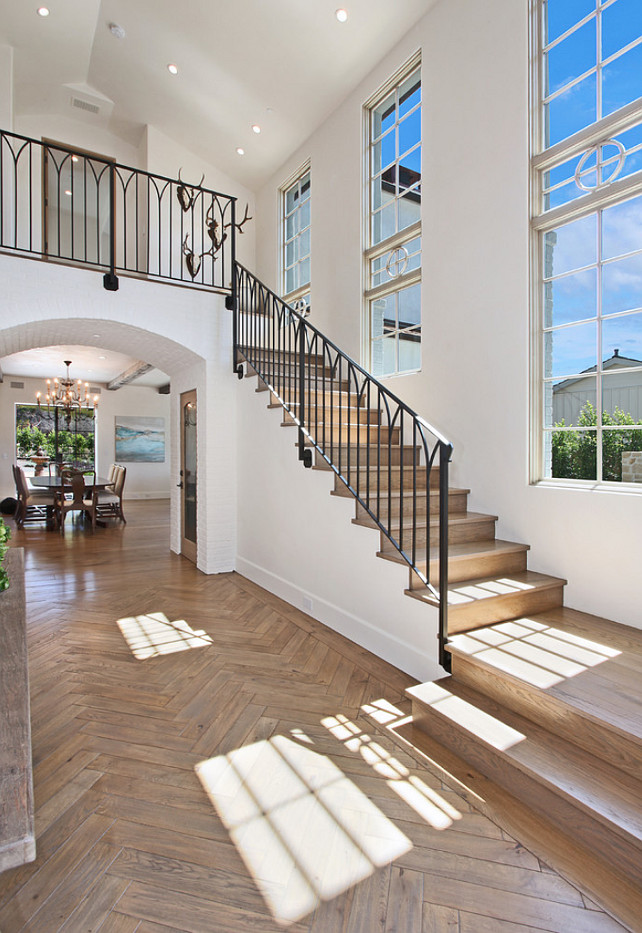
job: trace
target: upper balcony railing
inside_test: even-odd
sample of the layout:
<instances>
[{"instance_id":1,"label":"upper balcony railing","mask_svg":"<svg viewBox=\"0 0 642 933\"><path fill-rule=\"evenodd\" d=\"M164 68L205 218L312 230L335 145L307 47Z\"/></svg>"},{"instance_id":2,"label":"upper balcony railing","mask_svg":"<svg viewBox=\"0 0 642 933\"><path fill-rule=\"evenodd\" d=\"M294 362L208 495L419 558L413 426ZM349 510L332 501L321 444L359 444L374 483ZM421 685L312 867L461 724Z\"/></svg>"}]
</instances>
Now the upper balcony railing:
<instances>
[{"instance_id":1,"label":"upper balcony railing","mask_svg":"<svg viewBox=\"0 0 642 933\"><path fill-rule=\"evenodd\" d=\"M231 291L235 253L235 233L247 218L237 224L235 198L206 188L180 179L175 180L123 165L92 154L0 130L0 249L103 271L105 288L116 290L120 273L227 292Z\"/></svg>"}]
</instances>

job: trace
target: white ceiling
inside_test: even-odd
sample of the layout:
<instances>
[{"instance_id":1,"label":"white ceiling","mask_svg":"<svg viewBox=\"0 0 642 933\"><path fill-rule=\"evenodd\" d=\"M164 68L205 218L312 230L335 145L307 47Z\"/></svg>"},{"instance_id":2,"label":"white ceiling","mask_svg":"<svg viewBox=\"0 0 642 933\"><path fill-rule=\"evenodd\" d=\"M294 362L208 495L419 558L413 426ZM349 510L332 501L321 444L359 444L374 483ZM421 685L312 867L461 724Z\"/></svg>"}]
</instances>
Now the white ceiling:
<instances>
[{"instance_id":1,"label":"white ceiling","mask_svg":"<svg viewBox=\"0 0 642 933\"><path fill-rule=\"evenodd\" d=\"M97 122L136 147L146 124L152 124L176 140L187 141L190 149L251 189L257 189L369 72L381 57L405 34L436 0L345 0L349 21L340 25L334 14L341 0L69 0L0 0L0 43L14 47L14 112L16 117L46 113ZM72 359L72 376L95 383L107 383L136 362L131 357L93 347L53 347L9 355L0 359L4 374L43 378L64 374L63 359ZM70 107L72 93L95 98L102 108L99 118ZM169 381L166 374L154 369L133 384L159 386ZM127 36L119 41L109 30L111 22L123 27ZM169 62L177 63L179 75L173 78L166 69ZM36 11L41 3L50 9L49 17L40 17ZM260 136L252 132L254 122L262 127ZM246 149L243 158L236 154L237 145Z\"/></svg>"},{"instance_id":2,"label":"white ceiling","mask_svg":"<svg viewBox=\"0 0 642 933\"><path fill-rule=\"evenodd\" d=\"M62 345L33 349L12 354L0 359L0 366L5 377L16 376L42 379L66 376L66 369L63 360L71 360L70 375L72 379L86 381L93 385L103 385L109 382L130 368L136 360L128 355L94 347L71 345ZM130 385L158 387L169 383L169 376L157 369L152 369L132 382Z\"/></svg>"},{"instance_id":3,"label":"white ceiling","mask_svg":"<svg viewBox=\"0 0 642 933\"><path fill-rule=\"evenodd\" d=\"M38 0L0 0L0 42L15 47L15 114L61 113L71 117L69 86L104 96L109 129L136 145L146 124L153 124L175 140L189 140L189 148L253 190L262 184L431 6L435 0L344 0L350 18L342 25L334 17L340 0L85 0L41 0L51 11L46 19L37 15ZM127 32L124 40L115 39L108 24L117 23ZM180 75L172 77L166 69L169 62L177 63ZM235 154L237 145L246 149L244 158ZM263 128L258 136L251 131L255 122ZM77 108L72 114L80 120L84 116Z\"/></svg>"}]
</instances>

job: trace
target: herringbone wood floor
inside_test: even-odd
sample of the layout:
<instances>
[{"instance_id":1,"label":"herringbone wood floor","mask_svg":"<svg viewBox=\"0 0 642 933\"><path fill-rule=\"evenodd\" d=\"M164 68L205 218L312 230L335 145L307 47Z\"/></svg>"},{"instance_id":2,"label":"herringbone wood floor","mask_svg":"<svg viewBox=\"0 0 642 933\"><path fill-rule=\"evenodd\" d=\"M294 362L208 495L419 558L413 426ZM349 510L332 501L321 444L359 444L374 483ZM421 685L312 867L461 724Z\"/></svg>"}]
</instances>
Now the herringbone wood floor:
<instances>
[{"instance_id":1,"label":"herringbone wood floor","mask_svg":"<svg viewBox=\"0 0 642 933\"><path fill-rule=\"evenodd\" d=\"M168 516L165 502L128 503L128 524L90 532L69 525L65 538L36 526L14 534L13 544L26 549L30 675L38 858L35 863L0 875L0 930L4 933L90 933L240 932L289 930L310 933L596 933L623 929L576 890L392 743L376 726L390 704L406 712L403 690L411 679L235 574L207 577L168 550Z\"/></svg>"}]
</instances>

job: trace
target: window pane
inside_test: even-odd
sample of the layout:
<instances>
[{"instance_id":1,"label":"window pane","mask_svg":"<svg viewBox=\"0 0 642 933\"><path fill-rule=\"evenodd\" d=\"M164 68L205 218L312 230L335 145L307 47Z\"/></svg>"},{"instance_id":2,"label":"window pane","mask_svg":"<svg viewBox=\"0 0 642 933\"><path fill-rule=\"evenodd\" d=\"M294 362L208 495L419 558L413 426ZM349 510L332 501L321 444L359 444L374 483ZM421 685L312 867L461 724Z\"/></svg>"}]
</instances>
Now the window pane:
<instances>
[{"instance_id":1,"label":"window pane","mask_svg":"<svg viewBox=\"0 0 642 933\"><path fill-rule=\"evenodd\" d=\"M295 290L297 286L295 274L295 266L293 268L286 270L285 277L285 290L286 294L287 294Z\"/></svg>"},{"instance_id":2,"label":"window pane","mask_svg":"<svg viewBox=\"0 0 642 933\"><path fill-rule=\"evenodd\" d=\"M399 92L399 118L402 119L406 114L420 103L421 97L421 91L419 71L415 71L400 87Z\"/></svg>"},{"instance_id":3,"label":"window pane","mask_svg":"<svg viewBox=\"0 0 642 933\"><path fill-rule=\"evenodd\" d=\"M590 425L595 424L596 388L596 378L593 374L581 378L565 380L552 386L552 409L546 421L547 426L551 427L551 415L553 426L567 426Z\"/></svg>"},{"instance_id":4,"label":"window pane","mask_svg":"<svg viewBox=\"0 0 642 933\"><path fill-rule=\"evenodd\" d=\"M299 265L299 280L297 284L299 287L310 283L310 260L309 258L302 261Z\"/></svg>"},{"instance_id":5,"label":"window pane","mask_svg":"<svg viewBox=\"0 0 642 933\"><path fill-rule=\"evenodd\" d=\"M642 197L637 197L613 206L604 210L602 216L602 251L603 259L607 260L642 248Z\"/></svg>"},{"instance_id":6,"label":"window pane","mask_svg":"<svg viewBox=\"0 0 642 933\"><path fill-rule=\"evenodd\" d=\"M608 372L604 374L602 382L602 419L604 425L642 425L642 370L619 369L610 368Z\"/></svg>"},{"instance_id":7,"label":"window pane","mask_svg":"<svg viewBox=\"0 0 642 933\"><path fill-rule=\"evenodd\" d=\"M400 187L410 187L421 180L421 147L417 146L411 151L406 153L400 158L399 175L399 183Z\"/></svg>"},{"instance_id":8,"label":"window pane","mask_svg":"<svg viewBox=\"0 0 642 933\"><path fill-rule=\"evenodd\" d=\"M395 95L393 91L373 112L373 138L376 138L389 129L394 125L395 117Z\"/></svg>"},{"instance_id":9,"label":"window pane","mask_svg":"<svg viewBox=\"0 0 642 933\"><path fill-rule=\"evenodd\" d=\"M299 256L303 258L304 257L309 255L310 251L310 229L309 227L304 231L302 232L299 238Z\"/></svg>"},{"instance_id":10,"label":"window pane","mask_svg":"<svg viewBox=\"0 0 642 933\"><path fill-rule=\"evenodd\" d=\"M375 245L390 236L396 232L395 225L396 214L395 213L395 202L392 202L374 215L372 219L373 223L372 232L372 243Z\"/></svg>"},{"instance_id":11,"label":"window pane","mask_svg":"<svg viewBox=\"0 0 642 933\"><path fill-rule=\"evenodd\" d=\"M613 482L642 483L642 430L604 430L603 435L603 480Z\"/></svg>"},{"instance_id":12,"label":"window pane","mask_svg":"<svg viewBox=\"0 0 642 933\"><path fill-rule=\"evenodd\" d=\"M602 11L602 58L606 59L642 35L642 4L637 0L620 0Z\"/></svg>"},{"instance_id":13,"label":"window pane","mask_svg":"<svg viewBox=\"0 0 642 933\"><path fill-rule=\"evenodd\" d=\"M400 332L398 349L399 359L399 372L408 372L421 369L421 329L417 328Z\"/></svg>"},{"instance_id":14,"label":"window pane","mask_svg":"<svg viewBox=\"0 0 642 933\"><path fill-rule=\"evenodd\" d=\"M308 200L302 204L300 209L299 216L299 228L302 229L310 225L310 201Z\"/></svg>"},{"instance_id":15,"label":"window pane","mask_svg":"<svg viewBox=\"0 0 642 933\"><path fill-rule=\"evenodd\" d=\"M417 284L407 288L402 289L398 294L399 301L398 308L399 328L406 327L409 325L421 323L421 287L418 282Z\"/></svg>"},{"instance_id":16,"label":"window pane","mask_svg":"<svg viewBox=\"0 0 642 933\"><path fill-rule=\"evenodd\" d=\"M373 146L373 161L372 170L373 174L377 174L383 169L387 167L395 161L396 154L395 151L395 133L392 131L388 133Z\"/></svg>"},{"instance_id":17,"label":"window pane","mask_svg":"<svg viewBox=\"0 0 642 933\"><path fill-rule=\"evenodd\" d=\"M388 336L372 342L372 371L375 376L381 376L394 374L397 370L397 341L395 336Z\"/></svg>"},{"instance_id":18,"label":"window pane","mask_svg":"<svg viewBox=\"0 0 642 933\"><path fill-rule=\"evenodd\" d=\"M286 245L285 256L286 266L292 266L296 260L297 256L297 240L293 240Z\"/></svg>"},{"instance_id":19,"label":"window pane","mask_svg":"<svg viewBox=\"0 0 642 933\"><path fill-rule=\"evenodd\" d=\"M608 263L603 266L602 279L602 313L605 315L627 310L642 308L642 253Z\"/></svg>"},{"instance_id":20,"label":"window pane","mask_svg":"<svg viewBox=\"0 0 642 933\"><path fill-rule=\"evenodd\" d=\"M642 96L642 45L638 45L603 68L602 77L602 115L606 116Z\"/></svg>"},{"instance_id":21,"label":"window pane","mask_svg":"<svg viewBox=\"0 0 642 933\"><path fill-rule=\"evenodd\" d=\"M550 471L549 476L556 478L587 480L597 480L597 436L595 431L554 431L550 440L551 450Z\"/></svg>"},{"instance_id":22,"label":"window pane","mask_svg":"<svg viewBox=\"0 0 642 933\"><path fill-rule=\"evenodd\" d=\"M418 109L414 111L399 124L398 129L398 137L399 143L398 150L400 154L406 152L420 142L421 138L421 110Z\"/></svg>"},{"instance_id":23,"label":"window pane","mask_svg":"<svg viewBox=\"0 0 642 933\"><path fill-rule=\"evenodd\" d=\"M597 118L596 83L596 75L592 74L552 100L544 106L545 128L545 146L551 146L595 122Z\"/></svg>"},{"instance_id":24,"label":"window pane","mask_svg":"<svg viewBox=\"0 0 642 933\"><path fill-rule=\"evenodd\" d=\"M545 326L549 327L594 318L597 314L597 269L595 268L553 280L544 286L545 292L544 302L545 316Z\"/></svg>"},{"instance_id":25,"label":"window pane","mask_svg":"<svg viewBox=\"0 0 642 933\"><path fill-rule=\"evenodd\" d=\"M608 319L603 322L602 340L603 356L604 360L613 358L612 366L619 368L634 365L642 365L642 314L636 313Z\"/></svg>"},{"instance_id":26,"label":"window pane","mask_svg":"<svg viewBox=\"0 0 642 933\"><path fill-rule=\"evenodd\" d=\"M311 186L310 177L309 171L301 180L300 189L300 196L302 201L308 199L310 196L310 190Z\"/></svg>"},{"instance_id":27,"label":"window pane","mask_svg":"<svg viewBox=\"0 0 642 933\"><path fill-rule=\"evenodd\" d=\"M545 95L549 96L562 88L578 77L596 66L597 62L596 35L596 18L594 17L549 51L545 57ZM567 96L573 92L568 92Z\"/></svg>"},{"instance_id":28,"label":"window pane","mask_svg":"<svg viewBox=\"0 0 642 933\"><path fill-rule=\"evenodd\" d=\"M421 200L419 186L407 192L399 200L398 225L398 229L402 230L415 223L421 219Z\"/></svg>"},{"instance_id":29,"label":"window pane","mask_svg":"<svg viewBox=\"0 0 642 933\"><path fill-rule=\"evenodd\" d=\"M547 44L563 34L574 25L596 9L596 0L547 0L545 7L545 40Z\"/></svg>"},{"instance_id":30,"label":"window pane","mask_svg":"<svg viewBox=\"0 0 642 933\"><path fill-rule=\"evenodd\" d=\"M386 297L377 299L371 302L371 334L374 339L383 336L385 328L384 322L388 321L388 330L390 326L396 327L395 295L390 295Z\"/></svg>"},{"instance_id":31,"label":"window pane","mask_svg":"<svg viewBox=\"0 0 642 933\"><path fill-rule=\"evenodd\" d=\"M544 253L544 274L547 278L594 264L597 260L597 219L595 214L560 227L555 230L545 234Z\"/></svg>"},{"instance_id":32,"label":"window pane","mask_svg":"<svg viewBox=\"0 0 642 933\"><path fill-rule=\"evenodd\" d=\"M551 351L550 359L551 371L546 374L556 378L584 372L597 364L596 350L597 344L597 326L595 322L574 325L545 334L545 345L550 337Z\"/></svg>"}]
</instances>

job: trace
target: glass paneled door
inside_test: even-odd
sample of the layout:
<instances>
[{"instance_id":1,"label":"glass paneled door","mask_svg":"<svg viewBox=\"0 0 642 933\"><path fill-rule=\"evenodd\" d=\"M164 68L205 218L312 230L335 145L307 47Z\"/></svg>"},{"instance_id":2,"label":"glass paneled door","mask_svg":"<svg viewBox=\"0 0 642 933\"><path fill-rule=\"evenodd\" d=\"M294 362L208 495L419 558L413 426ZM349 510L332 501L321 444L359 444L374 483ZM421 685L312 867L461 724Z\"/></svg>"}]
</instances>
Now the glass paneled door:
<instances>
[{"instance_id":1,"label":"glass paneled door","mask_svg":"<svg viewBox=\"0 0 642 933\"><path fill-rule=\"evenodd\" d=\"M196 390L181 394L181 473L179 485L181 489L181 554L196 564L197 550L197 405Z\"/></svg>"}]
</instances>

